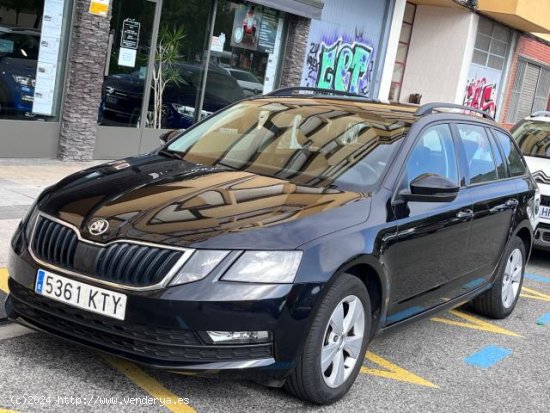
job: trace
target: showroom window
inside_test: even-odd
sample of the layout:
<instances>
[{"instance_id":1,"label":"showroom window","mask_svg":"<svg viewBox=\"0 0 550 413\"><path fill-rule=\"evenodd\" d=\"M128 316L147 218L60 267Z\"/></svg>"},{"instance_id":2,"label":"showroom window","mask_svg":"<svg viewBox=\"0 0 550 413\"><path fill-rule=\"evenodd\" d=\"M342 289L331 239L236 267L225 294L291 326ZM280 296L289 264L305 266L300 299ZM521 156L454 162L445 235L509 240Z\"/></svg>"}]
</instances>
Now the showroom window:
<instances>
[{"instance_id":1,"label":"showroom window","mask_svg":"<svg viewBox=\"0 0 550 413\"><path fill-rule=\"evenodd\" d=\"M111 24L111 42L112 46L103 89L99 118L99 123L108 126L143 127L161 129L186 129L197 121L245 97L260 94L273 86L277 71L283 26L282 12L255 3L221 0L206 1L202 0L163 0L160 14L155 19L155 0L114 0ZM155 57L152 73L148 74L148 63L152 53ZM148 93L150 98L145 112L143 100ZM155 48L151 46L154 42L155 28L158 32ZM142 113L147 114L142 122ZM134 40L125 42L130 37Z\"/></svg>"},{"instance_id":2,"label":"showroom window","mask_svg":"<svg viewBox=\"0 0 550 413\"><path fill-rule=\"evenodd\" d=\"M0 119L25 120L58 121L64 66L68 36L69 18L73 1L65 0L54 0L16 1L0 0Z\"/></svg>"}]
</instances>

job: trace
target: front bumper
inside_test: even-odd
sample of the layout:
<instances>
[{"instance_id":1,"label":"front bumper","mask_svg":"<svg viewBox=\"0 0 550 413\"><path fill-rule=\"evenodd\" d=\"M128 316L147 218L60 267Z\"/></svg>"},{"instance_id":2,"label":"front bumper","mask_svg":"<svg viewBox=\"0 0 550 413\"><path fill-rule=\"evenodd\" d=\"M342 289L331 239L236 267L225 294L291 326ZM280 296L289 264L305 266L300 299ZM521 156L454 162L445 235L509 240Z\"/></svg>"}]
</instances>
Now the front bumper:
<instances>
[{"instance_id":1,"label":"front bumper","mask_svg":"<svg viewBox=\"0 0 550 413\"><path fill-rule=\"evenodd\" d=\"M539 249L550 250L550 223L541 222L538 226L535 232L535 236L534 247Z\"/></svg>"},{"instance_id":2,"label":"front bumper","mask_svg":"<svg viewBox=\"0 0 550 413\"><path fill-rule=\"evenodd\" d=\"M16 246L14 251L12 244L9 267L10 277L9 282L10 294L6 302L6 310L10 318L22 324L89 347L153 367L172 371L198 373L229 373L232 377L240 376L258 379L278 380L285 378L293 367L303 345L317 298L322 288L319 284L271 285L255 285L215 281L208 278L191 284L143 292L109 288L127 295L126 319L122 321L91 313L50 299L34 293L34 288L38 266L23 245ZM214 345L205 339L204 331L246 331L267 330L272 332L272 343ZM59 268L45 268L66 277L72 277ZM99 281L96 286L105 288Z\"/></svg>"}]
</instances>

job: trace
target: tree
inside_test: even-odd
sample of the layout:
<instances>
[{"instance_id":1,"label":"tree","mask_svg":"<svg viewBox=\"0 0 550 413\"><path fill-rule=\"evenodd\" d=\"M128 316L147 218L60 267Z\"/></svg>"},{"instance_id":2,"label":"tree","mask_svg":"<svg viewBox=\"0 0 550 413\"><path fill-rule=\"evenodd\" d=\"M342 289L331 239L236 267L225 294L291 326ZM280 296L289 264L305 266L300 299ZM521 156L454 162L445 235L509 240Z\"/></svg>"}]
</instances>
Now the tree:
<instances>
[{"instance_id":1,"label":"tree","mask_svg":"<svg viewBox=\"0 0 550 413\"><path fill-rule=\"evenodd\" d=\"M180 52L182 43L186 36L184 28L180 26L170 29L165 26L160 29L157 45L155 60L155 67L153 73L153 80L152 85L154 101L153 118L153 127L159 129L162 127L163 109L163 95L166 88L169 84L179 85L183 80L181 71L177 63L181 60L181 56Z\"/></svg>"}]
</instances>

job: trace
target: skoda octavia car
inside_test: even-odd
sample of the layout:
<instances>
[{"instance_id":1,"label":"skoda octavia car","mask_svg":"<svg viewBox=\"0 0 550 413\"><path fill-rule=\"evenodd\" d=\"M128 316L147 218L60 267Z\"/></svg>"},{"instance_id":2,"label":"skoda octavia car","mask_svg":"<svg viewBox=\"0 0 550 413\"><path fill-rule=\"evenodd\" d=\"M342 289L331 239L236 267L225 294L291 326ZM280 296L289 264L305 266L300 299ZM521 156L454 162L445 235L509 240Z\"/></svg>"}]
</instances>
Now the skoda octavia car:
<instances>
[{"instance_id":1,"label":"skoda octavia car","mask_svg":"<svg viewBox=\"0 0 550 413\"><path fill-rule=\"evenodd\" d=\"M525 158L533 176L537 182L541 193L541 203L538 216L540 222L535 233L534 247L550 251L550 111L539 111L515 125L511 132Z\"/></svg>"},{"instance_id":2,"label":"skoda octavia car","mask_svg":"<svg viewBox=\"0 0 550 413\"><path fill-rule=\"evenodd\" d=\"M241 375L274 386L283 386L297 397L323 405L341 398L353 384L363 361L367 345L375 333L472 300L475 309L488 317L505 318L516 306L532 244L538 204L537 186L511 136L490 119L442 110L435 104L419 108L375 103L348 94L297 88L241 101L180 133L155 152L102 165L72 175L44 191L17 230L11 245L8 311L10 318L30 327L146 365L184 373Z\"/></svg>"}]
</instances>

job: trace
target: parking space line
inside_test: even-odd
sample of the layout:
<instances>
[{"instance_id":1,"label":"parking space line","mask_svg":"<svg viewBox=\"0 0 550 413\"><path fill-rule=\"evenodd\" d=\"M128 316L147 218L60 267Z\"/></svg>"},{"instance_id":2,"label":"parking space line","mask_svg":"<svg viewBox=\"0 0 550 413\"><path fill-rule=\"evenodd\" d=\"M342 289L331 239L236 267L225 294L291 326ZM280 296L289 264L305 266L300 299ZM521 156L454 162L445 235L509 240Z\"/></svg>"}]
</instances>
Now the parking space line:
<instances>
[{"instance_id":1,"label":"parking space line","mask_svg":"<svg viewBox=\"0 0 550 413\"><path fill-rule=\"evenodd\" d=\"M512 354L512 350L507 349L500 347L492 345L488 345L477 352L465 358L464 360L467 364L484 369L488 369L505 358Z\"/></svg>"},{"instance_id":2,"label":"parking space line","mask_svg":"<svg viewBox=\"0 0 550 413\"><path fill-rule=\"evenodd\" d=\"M492 333L499 334L516 337L523 337L516 333L511 331L474 317L457 310L450 310L448 313L458 318L460 318L467 321L459 321L438 317L434 317L429 320L433 321L450 325L484 331Z\"/></svg>"},{"instance_id":3,"label":"parking space line","mask_svg":"<svg viewBox=\"0 0 550 413\"><path fill-rule=\"evenodd\" d=\"M540 282L549 283L550 283L550 278L538 275L539 274L526 273L525 276L527 279Z\"/></svg>"},{"instance_id":4,"label":"parking space line","mask_svg":"<svg viewBox=\"0 0 550 413\"><path fill-rule=\"evenodd\" d=\"M8 273L6 268L0 268L0 290L6 292L4 293L8 293L9 292L8 285Z\"/></svg>"},{"instance_id":5,"label":"parking space line","mask_svg":"<svg viewBox=\"0 0 550 413\"><path fill-rule=\"evenodd\" d=\"M361 373L410 383L422 386L434 388L438 388L440 387L410 372L369 351L366 355L366 359L384 368L384 370L380 369L375 369L364 366L361 367Z\"/></svg>"},{"instance_id":6,"label":"parking space line","mask_svg":"<svg viewBox=\"0 0 550 413\"><path fill-rule=\"evenodd\" d=\"M20 413L18 412L13 410L9 410L0 408L0 413Z\"/></svg>"},{"instance_id":7,"label":"parking space line","mask_svg":"<svg viewBox=\"0 0 550 413\"><path fill-rule=\"evenodd\" d=\"M104 358L109 364L122 373L129 379L142 389L158 400L165 408L174 413L188 413L195 412L197 411L183 401L183 397L178 396L171 392L155 379L146 373L135 364L125 360L103 355Z\"/></svg>"},{"instance_id":8,"label":"parking space line","mask_svg":"<svg viewBox=\"0 0 550 413\"><path fill-rule=\"evenodd\" d=\"M520 297L533 299L537 300L546 301L550 302L550 295L545 294L534 289L523 286L522 288L522 292L520 295Z\"/></svg>"}]
</instances>

